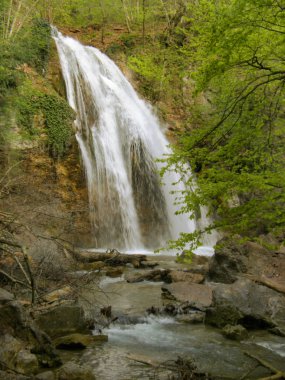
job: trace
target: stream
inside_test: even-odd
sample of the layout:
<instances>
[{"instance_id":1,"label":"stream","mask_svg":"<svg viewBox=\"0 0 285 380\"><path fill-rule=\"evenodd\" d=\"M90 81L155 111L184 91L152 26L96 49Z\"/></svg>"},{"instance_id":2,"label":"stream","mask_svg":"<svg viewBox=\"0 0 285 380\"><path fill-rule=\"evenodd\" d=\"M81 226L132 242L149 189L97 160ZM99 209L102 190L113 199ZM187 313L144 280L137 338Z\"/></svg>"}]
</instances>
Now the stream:
<instances>
[{"instance_id":1,"label":"stream","mask_svg":"<svg viewBox=\"0 0 285 380\"><path fill-rule=\"evenodd\" d=\"M106 380L168 379L170 372L165 369L155 369L151 366L139 363L137 360L149 361L153 363L170 363L180 357L194 359L200 371L208 373L218 379L239 379L249 373L246 379L255 379L270 375L269 371L258 365L255 360L244 354L246 351L265 359L276 367L285 368L285 343L284 338L270 334L264 331L251 331L249 339L239 342L227 339L222 335L220 330L200 324L181 323L173 317L148 315L145 311L152 306L161 307L166 302L161 296L161 290L162 282L155 282L145 281L137 283L127 283L126 278L135 273L143 272L130 267L125 269L124 274L118 277L102 276L100 280L101 291L91 294L86 294L89 300L93 298L96 305L112 305L112 314L118 319L99 332L108 335L108 342L98 344L94 347L74 354L79 362L91 365L98 380ZM148 257L148 261L156 261L159 268L186 269L188 265L175 262L175 257L158 255ZM70 352L63 352L62 355L70 358ZM96 328L93 333L98 335Z\"/></svg>"}]
</instances>

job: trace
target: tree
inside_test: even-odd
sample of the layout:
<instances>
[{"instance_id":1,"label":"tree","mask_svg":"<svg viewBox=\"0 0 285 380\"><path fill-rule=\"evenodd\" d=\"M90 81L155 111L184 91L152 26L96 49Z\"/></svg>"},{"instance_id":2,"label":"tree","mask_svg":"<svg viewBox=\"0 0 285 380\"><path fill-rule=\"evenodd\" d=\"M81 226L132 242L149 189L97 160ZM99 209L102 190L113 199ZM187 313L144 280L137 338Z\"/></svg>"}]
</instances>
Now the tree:
<instances>
[{"instance_id":1,"label":"tree","mask_svg":"<svg viewBox=\"0 0 285 380\"><path fill-rule=\"evenodd\" d=\"M34 13L38 4L39 4L40 0L15 0L17 1L10 0L8 3L7 1L3 4L3 8L1 9L2 23L1 21L2 27L2 34L3 38L8 40L13 38L18 35L24 26L34 17Z\"/></svg>"},{"instance_id":2,"label":"tree","mask_svg":"<svg viewBox=\"0 0 285 380\"><path fill-rule=\"evenodd\" d=\"M184 202L181 212L199 212L200 206L208 206L210 216L214 216L214 222L206 230L219 229L223 231L253 237L271 232L280 235L284 229L285 221L283 210L285 202L284 182L285 174L284 149L285 135L284 121L285 49L285 1L267 0L203 0L188 5L186 27L179 28L179 33L183 34L184 44L179 50L185 57L192 72L198 101L191 108L192 115L180 137L179 142L174 148L174 153L168 160L168 167L174 166L176 170L182 170L186 176L189 190L182 194ZM174 245L181 247L198 236L184 235ZM194 176L185 167L185 163L190 163ZM197 191L192 193L193 181L198 183Z\"/></svg>"}]
</instances>

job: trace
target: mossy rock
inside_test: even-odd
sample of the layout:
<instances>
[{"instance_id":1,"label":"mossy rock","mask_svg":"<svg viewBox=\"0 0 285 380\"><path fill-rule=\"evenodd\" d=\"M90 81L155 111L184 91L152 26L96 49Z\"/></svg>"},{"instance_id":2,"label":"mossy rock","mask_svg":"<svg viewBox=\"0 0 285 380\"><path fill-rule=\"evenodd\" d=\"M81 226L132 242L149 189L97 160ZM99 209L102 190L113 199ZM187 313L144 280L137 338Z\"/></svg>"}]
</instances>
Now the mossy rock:
<instances>
[{"instance_id":1,"label":"mossy rock","mask_svg":"<svg viewBox=\"0 0 285 380\"><path fill-rule=\"evenodd\" d=\"M248 334L247 329L240 325L231 326L233 325L226 325L223 329L222 331L223 335L229 339L235 340L238 341L243 340L248 338Z\"/></svg>"}]
</instances>

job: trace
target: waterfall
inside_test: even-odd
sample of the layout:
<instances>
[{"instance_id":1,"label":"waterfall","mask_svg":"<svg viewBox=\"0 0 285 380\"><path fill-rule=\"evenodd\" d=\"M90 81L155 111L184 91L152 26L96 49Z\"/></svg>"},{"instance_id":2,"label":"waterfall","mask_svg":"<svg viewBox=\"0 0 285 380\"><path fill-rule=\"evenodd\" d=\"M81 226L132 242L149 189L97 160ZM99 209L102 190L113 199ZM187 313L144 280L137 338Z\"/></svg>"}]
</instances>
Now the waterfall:
<instances>
[{"instance_id":1,"label":"waterfall","mask_svg":"<svg viewBox=\"0 0 285 380\"><path fill-rule=\"evenodd\" d=\"M179 208L175 203L176 195L172 192L184 190L178 174L174 172L166 172L162 185L159 173L160 165L157 161L170 153L167 140L160 128L159 122L149 105L140 98L114 62L96 48L82 45L77 41L54 30L53 34L58 50L67 93L68 102L75 111L77 116L75 123L76 136L80 149L88 186L90 215L97 247L112 247L128 249L149 248L153 249L163 246L168 239L176 239L180 232L195 232L195 221L185 214L175 215ZM177 183L174 189L172 183Z\"/></svg>"}]
</instances>

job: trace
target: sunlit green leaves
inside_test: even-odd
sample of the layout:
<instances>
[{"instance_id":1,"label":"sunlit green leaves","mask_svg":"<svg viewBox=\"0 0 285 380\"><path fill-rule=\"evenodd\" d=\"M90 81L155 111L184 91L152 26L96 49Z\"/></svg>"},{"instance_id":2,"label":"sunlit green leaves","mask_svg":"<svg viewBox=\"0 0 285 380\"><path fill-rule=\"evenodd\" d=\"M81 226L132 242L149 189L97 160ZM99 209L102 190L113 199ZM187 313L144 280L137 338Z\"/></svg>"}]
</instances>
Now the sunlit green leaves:
<instances>
[{"instance_id":1,"label":"sunlit green leaves","mask_svg":"<svg viewBox=\"0 0 285 380\"><path fill-rule=\"evenodd\" d=\"M198 188L193 196L191 190L193 186L193 177L188 180L189 190L184 199L187 211L197 212L197 206L208 205L209 215L214 217L212 227L220 230L252 237L269 232L279 233L285 225L284 207L285 203L285 157L284 153L285 137L284 117L285 113L284 101L285 73L285 4L271 0L224 0L218 1L204 0L194 4L189 1L188 8L189 25L179 30L186 37L180 51L189 62L196 85L196 93L203 96L204 100L203 104L193 103L189 123L174 150L174 154L168 159L168 164L190 163L195 176ZM181 242L187 242L187 236L178 242L177 248L181 248ZM198 237L188 236L190 240Z\"/></svg>"}]
</instances>

